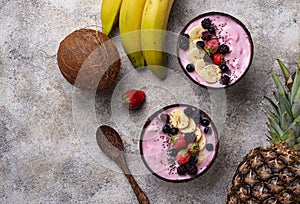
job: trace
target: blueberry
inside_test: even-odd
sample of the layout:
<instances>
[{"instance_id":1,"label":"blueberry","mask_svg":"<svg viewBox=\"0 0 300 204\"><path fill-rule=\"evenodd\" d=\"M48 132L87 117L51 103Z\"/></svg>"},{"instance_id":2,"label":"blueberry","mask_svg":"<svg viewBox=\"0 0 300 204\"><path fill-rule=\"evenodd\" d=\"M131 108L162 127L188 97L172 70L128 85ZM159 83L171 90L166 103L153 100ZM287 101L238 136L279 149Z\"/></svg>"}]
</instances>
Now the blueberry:
<instances>
[{"instance_id":1,"label":"blueberry","mask_svg":"<svg viewBox=\"0 0 300 204\"><path fill-rule=\"evenodd\" d=\"M189 44L190 44L189 40L189 36L188 34L184 34L180 36L179 41L179 46L182 50L187 51L189 48Z\"/></svg>"},{"instance_id":2,"label":"blueberry","mask_svg":"<svg viewBox=\"0 0 300 204\"><path fill-rule=\"evenodd\" d=\"M178 153L178 150L174 149L170 149L169 151L169 155L172 157L176 157Z\"/></svg>"},{"instance_id":3,"label":"blueberry","mask_svg":"<svg viewBox=\"0 0 300 204\"><path fill-rule=\"evenodd\" d=\"M182 175L186 174L187 170L186 166L179 166L177 169L177 171L178 175Z\"/></svg>"},{"instance_id":4,"label":"blueberry","mask_svg":"<svg viewBox=\"0 0 300 204\"><path fill-rule=\"evenodd\" d=\"M205 127L204 129L204 133L207 134L211 132L211 128L209 127Z\"/></svg>"},{"instance_id":5,"label":"blueberry","mask_svg":"<svg viewBox=\"0 0 300 204\"><path fill-rule=\"evenodd\" d=\"M191 117L194 111L195 110L191 107L188 107L184 109L185 116L186 115L188 116Z\"/></svg>"},{"instance_id":6,"label":"blueberry","mask_svg":"<svg viewBox=\"0 0 300 204\"><path fill-rule=\"evenodd\" d=\"M201 125L207 127L209 124L209 120L208 120L204 118L200 120Z\"/></svg>"},{"instance_id":7,"label":"blueberry","mask_svg":"<svg viewBox=\"0 0 300 204\"><path fill-rule=\"evenodd\" d=\"M199 49L203 49L205 45L206 44L202 41L197 41L196 43L196 47Z\"/></svg>"},{"instance_id":8,"label":"blueberry","mask_svg":"<svg viewBox=\"0 0 300 204\"><path fill-rule=\"evenodd\" d=\"M196 139L196 135L193 133L188 133L185 135L185 139L187 143L191 143L195 141Z\"/></svg>"},{"instance_id":9,"label":"blueberry","mask_svg":"<svg viewBox=\"0 0 300 204\"><path fill-rule=\"evenodd\" d=\"M186 70L189 72L193 72L195 70L195 66L193 64L189 64L186 66Z\"/></svg>"},{"instance_id":10,"label":"blueberry","mask_svg":"<svg viewBox=\"0 0 300 204\"><path fill-rule=\"evenodd\" d=\"M169 123L170 116L167 114L164 113L160 115L160 120L165 123Z\"/></svg>"},{"instance_id":11,"label":"blueberry","mask_svg":"<svg viewBox=\"0 0 300 204\"><path fill-rule=\"evenodd\" d=\"M214 148L213 144L210 143L206 145L206 149L209 151L213 151L214 149Z\"/></svg>"},{"instance_id":12,"label":"blueberry","mask_svg":"<svg viewBox=\"0 0 300 204\"><path fill-rule=\"evenodd\" d=\"M221 63L220 68L223 73L228 71L229 69L229 68L226 64L222 64Z\"/></svg>"},{"instance_id":13,"label":"blueberry","mask_svg":"<svg viewBox=\"0 0 300 204\"><path fill-rule=\"evenodd\" d=\"M191 164L197 164L198 162L198 157L194 156L191 156L189 162Z\"/></svg>"},{"instance_id":14,"label":"blueberry","mask_svg":"<svg viewBox=\"0 0 300 204\"><path fill-rule=\"evenodd\" d=\"M208 27L208 32L212 33L210 34L215 34L215 28L214 27L210 27L209 29Z\"/></svg>"},{"instance_id":15,"label":"blueberry","mask_svg":"<svg viewBox=\"0 0 300 204\"><path fill-rule=\"evenodd\" d=\"M179 130L178 129L173 127L173 128L170 129L170 133L173 135L176 135L177 134Z\"/></svg>"},{"instance_id":16,"label":"blueberry","mask_svg":"<svg viewBox=\"0 0 300 204\"><path fill-rule=\"evenodd\" d=\"M162 127L162 132L165 133L170 133L171 131L171 127L167 124Z\"/></svg>"},{"instance_id":17,"label":"blueberry","mask_svg":"<svg viewBox=\"0 0 300 204\"><path fill-rule=\"evenodd\" d=\"M198 170L196 165L194 164L191 164L187 165L186 169L187 167L187 173L192 176L192 175L196 175Z\"/></svg>"}]
</instances>

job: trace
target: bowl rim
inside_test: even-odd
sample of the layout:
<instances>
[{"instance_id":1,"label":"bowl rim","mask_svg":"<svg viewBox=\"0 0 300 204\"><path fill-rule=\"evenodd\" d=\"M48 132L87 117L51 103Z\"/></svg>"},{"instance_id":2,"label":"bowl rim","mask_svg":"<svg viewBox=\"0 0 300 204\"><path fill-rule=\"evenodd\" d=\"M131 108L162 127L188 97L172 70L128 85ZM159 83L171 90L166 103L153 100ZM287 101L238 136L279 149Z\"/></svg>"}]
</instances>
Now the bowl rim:
<instances>
[{"instance_id":1,"label":"bowl rim","mask_svg":"<svg viewBox=\"0 0 300 204\"><path fill-rule=\"evenodd\" d=\"M211 119L205 112L198 108L192 105L188 104L181 104L178 103L174 104L168 105L156 111L147 118L145 123L144 123L142 131L140 135L139 147L142 160L147 169L154 175L160 179L169 182L175 183L179 183L191 181L197 178L205 173L212 166L215 161L218 154L219 144L219 138L216 126L215 126L213 121ZM212 159L205 169L203 170L198 174L190 178L178 180L173 180L165 178L159 175L155 172L152 169L148 164L144 158L143 150L142 148L143 136L145 132L145 130L152 120L160 113L166 110L175 107L191 107L201 111L201 112L210 122L212 128L214 129L216 142L215 145L215 153L212 158Z\"/></svg>"},{"instance_id":2,"label":"bowl rim","mask_svg":"<svg viewBox=\"0 0 300 204\"><path fill-rule=\"evenodd\" d=\"M188 22L183 28L180 32L178 38L176 48L177 58L178 62L181 67L183 71L190 79L192 81L198 85L205 88L218 89L228 88L228 87L232 86L238 82L245 76L249 69L252 63L254 50L254 45L253 40L251 34L247 28L240 20L233 16L227 13L220 12L216 11L213 11L209 12L203 13L195 17ZM185 69L180 60L179 53L179 37L183 35L185 31L188 27L190 24L199 19L210 15L218 15L228 17L232 19L243 28L243 29L247 34L250 45L250 53L251 51L249 63L247 67L241 76L233 83L225 86L219 87L206 86L206 85L200 83L192 78Z\"/></svg>"}]
</instances>

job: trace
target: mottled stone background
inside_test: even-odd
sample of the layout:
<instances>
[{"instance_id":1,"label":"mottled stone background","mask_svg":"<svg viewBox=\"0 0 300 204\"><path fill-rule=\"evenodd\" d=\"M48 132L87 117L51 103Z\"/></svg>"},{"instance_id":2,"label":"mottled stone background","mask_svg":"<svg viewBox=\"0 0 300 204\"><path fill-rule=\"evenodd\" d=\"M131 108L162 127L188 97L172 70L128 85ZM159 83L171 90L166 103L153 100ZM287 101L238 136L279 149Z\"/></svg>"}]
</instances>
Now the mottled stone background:
<instances>
[{"instance_id":1,"label":"mottled stone background","mask_svg":"<svg viewBox=\"0 0 300 204\"><path fill-rule=\"evenodd\" d=\"M175 56L170 56L168 66L172 71L166 84L155 83L150 86L144 84L126 58L122 58L122 71L115 86L108 90L95 96L87 96L89 104L78 100L84 94L73 88L62 76L57 65L56 54L60 41L71 32L80 28L101 28L100 10L101 0L0 0L0 150L0 203L74 203L78 202L91 203L137 203L135 196L123 174L102 153L97 147L95 141L95 125L108 124L116 128L124 140L130 168L140 186L146 193L152 203L193 203L216 204L224 202L227 189L235 168L242 156L255 146L267 145L265 119L261 106L264 94L271 95L274 86L270 76L270 70L280 73L275 58L281 58L289 67L296 67L297 56L300 52L300 20L299 16L300 4L299 0L213 0L175 0L169 19L168 30L178 33L189 20L202 13L209 11L219 11L229 13L242 21L252 34L255 50L252 66L246 76L234 86L225 90L212 92L195 85L182 73ZM211 169L204 175L189 183L175 184L163 182L145 171L138 154L138 139L142 125L147 116L159 107L176 102L194 103L209 113L216 113L214 104L218 104L226 111L214 116L220 133L220 147L218 157ZM129 113L113 108L119 103L117 93L129 87L144 88L148 96L146 104L140 112ZM111 36L119 36L117 27ZM87 125L89 118L93 119L91 128ZM174 84L178 88L175 92L171 88ZM147 76L147 70L138 74ZM126 127L127 121L134 127ZM125 125L120 125L118 121L123 121ZM184 92L183 98L178 97Z\"/></svg>"}]
</instances>

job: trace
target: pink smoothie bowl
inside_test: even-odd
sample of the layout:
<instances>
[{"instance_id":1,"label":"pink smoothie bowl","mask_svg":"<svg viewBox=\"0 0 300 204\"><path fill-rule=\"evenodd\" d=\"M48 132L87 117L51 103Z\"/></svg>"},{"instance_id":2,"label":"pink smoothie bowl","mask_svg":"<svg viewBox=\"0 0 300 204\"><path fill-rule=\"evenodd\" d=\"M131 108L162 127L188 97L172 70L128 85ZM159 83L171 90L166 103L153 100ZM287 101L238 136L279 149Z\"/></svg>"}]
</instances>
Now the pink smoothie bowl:
<instances>
[{"instance_id":1,"label":"pink smoothie bowl","mask_svg":"<svg viewBox=\"0 0 300 204\"><path fill-rule=\"evenodd\" d=\"M213 88L225 88L234 84L240 80L247 72L251 64L253 56L253 42L250 33L243 23L229 14L217 12L208 12L200 15L191 20L182 30L180 33L177 44L177 54L178 60L184 72L192 81L201 86ZM198 57L191 54L193 49L198 48L202 55ZM196 27L200 30L198 38L195 38L195 33ZM202 68L207 65L214 68L214 69L204 69L205 71L201 71ZM208 80L211 76L215 77L212 81ZM201 64L203 67L199 66L195 66L195 64ZM197 62L203 59L201 63ZM204 72L207 70L209 73Z\"/></svg>"}]
</instances>

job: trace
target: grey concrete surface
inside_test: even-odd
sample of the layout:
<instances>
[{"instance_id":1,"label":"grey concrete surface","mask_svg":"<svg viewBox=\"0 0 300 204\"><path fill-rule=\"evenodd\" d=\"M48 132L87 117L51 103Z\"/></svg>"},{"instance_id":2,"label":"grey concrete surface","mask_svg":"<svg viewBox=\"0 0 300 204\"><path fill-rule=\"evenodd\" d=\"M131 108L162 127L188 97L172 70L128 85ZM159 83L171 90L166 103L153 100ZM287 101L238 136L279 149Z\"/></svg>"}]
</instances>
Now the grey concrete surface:
<instances>
[{"instance_id":1,"label":"grey concrete surface","mask_svg":"<svg viewBox=\"0 0 300 204\"><path fill-rule=\"evenodd\" d=\"M191 203L218 204L224 202L228 185L239 161L251 148L262 145L267 145L265 119L261 105L264 95L271 95L274 86L270 76L270 70L280 73L275 58L281 58L289 67L295 67L300 50L300 4L299 0L230 0L226 1L220 0L211 1L175 0L169 19L168 30L178 33L188 21L199 14L209 11L219 11L229 13L242 21L251 32L255 47L253 63L247 75L235 85L225 90L213 91L202 88L188 80L181 70L175 56L170 56L168 66L171 70L166 82L162 84L152 79L147 71L136 72L125 57L122 58L122 70L117 83L108 90L95 96L83 93L72 87L62 76L57 65L56 54L60 41L71 32L80 28L101 28L100 10L101 0L0 0L0 163L0 203L138 203L125 177L111 161L105 157L97 147L94 138L97 125L104 124L110 125L119 130L124 141L129 166L137 181L144 190L152 203ZM144 121L154 110L165 105L182 102L195 104L213 116L220 134L220 147L217 159L212 167L206 174L191 182L178 184L166 183L149 174L141 162L138 147L138 139ZM119 101L118 93L132 87L144 89L147 94L147 102L139 112L129 112L118 110ZM149 85L140 80L143 76L155 81ZM114 29L112 36L118 36L118 28ZM119 50L121 45L116 41Z\"/></svg>"}]
</instances>

